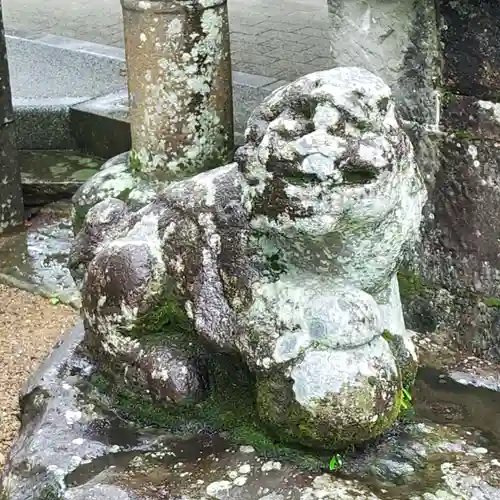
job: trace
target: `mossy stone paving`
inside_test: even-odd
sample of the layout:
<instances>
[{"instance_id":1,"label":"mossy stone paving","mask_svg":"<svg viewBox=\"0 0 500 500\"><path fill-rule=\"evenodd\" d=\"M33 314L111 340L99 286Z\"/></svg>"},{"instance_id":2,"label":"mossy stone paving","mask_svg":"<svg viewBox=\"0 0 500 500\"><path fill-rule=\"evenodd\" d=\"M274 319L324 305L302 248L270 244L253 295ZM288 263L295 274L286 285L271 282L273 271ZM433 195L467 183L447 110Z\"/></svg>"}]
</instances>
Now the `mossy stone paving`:
<instances>
[{"instance_id":1,"label":"mossy stone paving","mask_svg":"<svg viewBox=\"0 0 500 500\"><path fill-rule=\"evenodd\" d=\"M84 182L98 171L103 164L104 160L83 155L73 151L34 151L26 150L24 151L19 151L19 157L23 178L23 182L53 182L57 183L64 182Z\"/></svg>"}]
</instances>

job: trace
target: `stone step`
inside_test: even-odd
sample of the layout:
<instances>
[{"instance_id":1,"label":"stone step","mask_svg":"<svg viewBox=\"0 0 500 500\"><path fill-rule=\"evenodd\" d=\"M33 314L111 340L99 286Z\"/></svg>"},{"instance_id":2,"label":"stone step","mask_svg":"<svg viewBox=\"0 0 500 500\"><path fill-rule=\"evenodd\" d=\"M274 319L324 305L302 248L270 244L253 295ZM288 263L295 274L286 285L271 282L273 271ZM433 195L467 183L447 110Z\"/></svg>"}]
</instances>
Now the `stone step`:
<instances>
[{"instance_id":1,"label":"stone step","mask_svg":"<svg viewBox=\"0 0 500 500\"><path fill-rule=\"evenodd\" d=\"M128 121L128 102L126 84L124 51L118 48L51 35L45 35L35 39L7 36L14 109L16 113L19 149L77 149L86 154L105 158L109 158L130 149L130 129ZM272 78L237 72L233 72L234 115L236 143L241 143L247 119L255 106L274 89L285 83Z\"/></svg>"},{"instance_id":2,"label":"stone step","mask_svg":"<svg viewBox=\"0 0 500 500\"><path fill-rule=\"evenodd\" d=\"M126 88L73 106L70 111L72 133L78 148L83 152L105 158L109 158L130 149L130 130L128 110L128 94ZM236 144L241 144L247 121L253 109L273 90L286 83L275 79L234 71L233 76L233 99L235 138Z\"/></svg>"},{"instance_id":3,"label":"stone step","mask_svg":"<svg viewBox=\"0 0 500 500\"><path fill-rule=\"evenodd\" d=\"M19 156L22 175L23 191L25 205L30 206L42 205L65 198L70 198L76 191L80 185L97 172L103 163L101 159L81 155L79 152L67 150L61 151L21 150Z\"/></svg>"},{"instance_id":4,"label":"stone step","mask_svg":"<svg viewBox=\"0 0 500 500\"><path fill-rule=\"evenodd\" d=\"M126 79L123 75L124 63L120 50L92 44L79 44L73 40L47 35L37 39L29 39L13 36L7 36L7 46L11 79L12 98L17 121L18 149L73 149L76 142L71 132L69 115L71 106L126 87Z\"/></svg>"}]
</instances>

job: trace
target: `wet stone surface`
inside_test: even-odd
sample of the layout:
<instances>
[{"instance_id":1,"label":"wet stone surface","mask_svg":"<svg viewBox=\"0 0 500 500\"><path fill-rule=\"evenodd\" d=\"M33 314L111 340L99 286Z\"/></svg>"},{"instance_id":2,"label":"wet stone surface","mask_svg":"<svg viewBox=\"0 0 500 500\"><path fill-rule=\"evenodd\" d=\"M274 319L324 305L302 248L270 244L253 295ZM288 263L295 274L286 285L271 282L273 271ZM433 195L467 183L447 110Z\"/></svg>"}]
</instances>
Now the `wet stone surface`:
<instances>
[{"instance_id":1,"label":"wet stone surface","mask_svg":"<svg viewBox=\"0 0 500 500\"><path fill-rule=\"evenodd\" d=\"M25 204L30 206L46 204L59 199L69 199L85 181L98 172L103 162L99 159L84 156L71 151L26 151L19 151L19 159L22 172L23 192Z\"/></svg>"},{"instance_id":2,"label":"wet stone surface","mask_svg":"<svg viewBox=\"0 0 500 500\"><path fill-rule=\"evenodd\" d=\"M107 394L90 391L94 366L79 352L84 333L81 324L68 334L30 381L22 398L22 427L20 440L15 444L4 472L3 485L11 500L69 499L74 500L134 499L305 500L323 499L348 500L500 500L500 434L495 423L500 401L498 392L472 386L458 386L446 378L444 365L438 370L429 366L420 371L414 391L415 412L412 417L400 422L382 438L364 448L343 454L343 464L338 470L328 472L328 458L322 470L312 470L305 462L293 464L281 456L269 456L241 442L236 443L217 433L172 434L135 425L114 417L114 411L102 410Z\"/></svg>"},{"instance_id":3,"label":"wet stone surface","mask_svg":"<svg viewBox=\"0 0 500 500\"><path fill-rule=\"evenodd\" d=\"M77 305L79 301L79 294L67 267L68 257L73 238L72 228L70 219L71 207L70 202L61 201L44 207L36 214L28 226L16 232L0 238L0 278L7 284L19 285L24 288L49 297L53 296L66 303Z\"/></svg>"}]
</instances>

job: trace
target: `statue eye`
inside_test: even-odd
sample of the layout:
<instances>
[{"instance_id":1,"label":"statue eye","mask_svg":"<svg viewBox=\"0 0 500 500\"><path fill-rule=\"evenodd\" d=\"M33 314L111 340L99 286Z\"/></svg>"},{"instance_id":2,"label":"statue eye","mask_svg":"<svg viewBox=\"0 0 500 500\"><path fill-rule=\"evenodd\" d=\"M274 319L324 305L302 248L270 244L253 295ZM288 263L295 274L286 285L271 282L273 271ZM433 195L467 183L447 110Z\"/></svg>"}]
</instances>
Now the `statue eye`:
<instances>
[{"instance_id":1,"label":"statue eye","mask_svg":"<svg viewBox=\"0 0 500 500\"><path fill-rule=\"evenodd\" d=\"M343 179L343 184L367 184L373 181L377 178L378 171L375 168L366 166L347 164L341 168Z\"/></svg>"},{"instance_id":2,"label":"statue eye","mask_svg":"<svg viewBox=\"0 0 500 500\"><path fill-rule=\"evenodd\" d=\"M299 186L315 184L319 184L323 181L315 174L311 173L306 173L298 171L294 171L287 174L286 179L290 184Z\"/></svg>"}]
</instances>

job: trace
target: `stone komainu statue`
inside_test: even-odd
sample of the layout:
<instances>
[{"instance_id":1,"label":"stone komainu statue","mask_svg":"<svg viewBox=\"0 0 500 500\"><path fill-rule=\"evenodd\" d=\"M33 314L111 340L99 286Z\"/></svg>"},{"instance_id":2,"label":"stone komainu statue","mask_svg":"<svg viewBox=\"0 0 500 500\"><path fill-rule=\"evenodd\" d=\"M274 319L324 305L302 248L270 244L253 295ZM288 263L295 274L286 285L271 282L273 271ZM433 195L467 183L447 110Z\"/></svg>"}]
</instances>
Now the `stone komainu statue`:
<instances>
[{"instance_id":1,"label":"stone komainu statue","mask_svg":"<svg viewBox=\"0 0 500 500\"><path fill-rule=\"evenodd\" d=\"M403 321L396 274L405 249L417 236L426 193L409 140L398 124L389 87L371 73L358 68L340 68L308 75L272 93L250 116L245 145L237 151L235 163L168 185L154 201L133 212L118 199L108 199L91 208L76 241L71 260L74 274L81 277L87 347L103 370L112 370L115 376L167 405L191 404L207 396L210 390L197 359L215 353L238 353L254 379L256 406L261 422L283 440L330 449L363 442L388 430L400 411L404 385L412 383L416 368L416 353Z\"/></svg>"}]
</instances>

